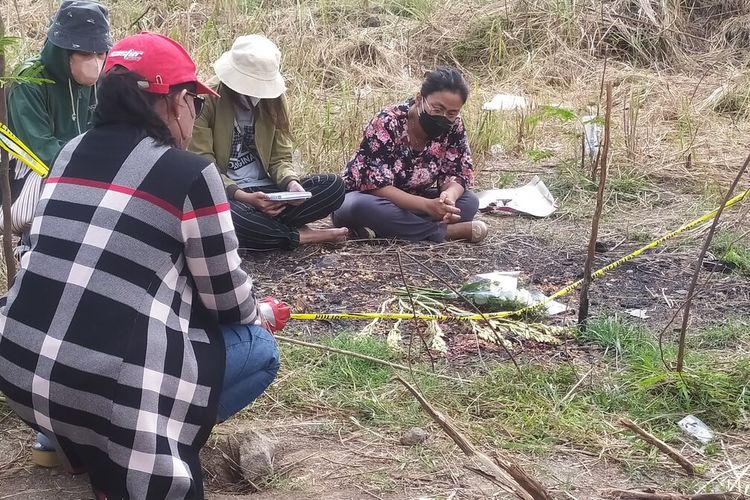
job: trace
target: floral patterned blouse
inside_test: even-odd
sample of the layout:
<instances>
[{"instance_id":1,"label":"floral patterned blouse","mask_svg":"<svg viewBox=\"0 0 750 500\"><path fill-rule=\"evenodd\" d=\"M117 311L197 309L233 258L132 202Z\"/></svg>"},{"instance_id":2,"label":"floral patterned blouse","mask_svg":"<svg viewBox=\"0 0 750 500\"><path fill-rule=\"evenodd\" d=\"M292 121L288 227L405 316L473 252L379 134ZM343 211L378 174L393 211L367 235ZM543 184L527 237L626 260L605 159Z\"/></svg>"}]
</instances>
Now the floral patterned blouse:
<instances>
[{"instance_id":1,"label":"floral patterned blouse","mask_svg":"<svg viewBox=\"0 0 750 500\"><path fill-rule=\"evenodd\" d=\"M364 135L359 149L344 169L342 176L348 189L352 191L367 191L392 185L413 194L419 194L436 185L439 189L454 180L468 189L472 187L474 178L472 161L469 145L461 118L457 118L449 132L433 140L428 139L424 149L420 151L413 151L410 146L407 132L408 124L408 112L413 101L385 108L374 117L364 129Z\"/></svg>"}]
</instances>

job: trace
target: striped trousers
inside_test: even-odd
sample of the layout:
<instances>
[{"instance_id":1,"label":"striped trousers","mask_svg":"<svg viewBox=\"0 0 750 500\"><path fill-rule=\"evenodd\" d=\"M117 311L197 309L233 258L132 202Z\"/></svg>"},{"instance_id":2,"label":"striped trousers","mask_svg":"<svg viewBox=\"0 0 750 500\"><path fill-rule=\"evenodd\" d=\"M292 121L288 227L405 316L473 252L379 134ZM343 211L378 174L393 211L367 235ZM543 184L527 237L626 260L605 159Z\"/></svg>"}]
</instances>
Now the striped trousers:
<instances>
[{"instance_id":1,"label":"striped trousers","mask_svg":"<svg viewBox=\"0 0 750 500\"><path fill-rule=\"evenodd\" d=\"M303 178L299 181L305 190L312 193L312 197L300 205L290 206L274 218L269 216L252 206L235 200L229 200L231 213L240 248L251 250L293 249L299 245L299 228L307 224L327 217L343 203L346 189L341 178L334 174L314 174ZM278 192L283 191L279 186L271 185L251 189L247 191Z\"/></svg>"}]
</instances>

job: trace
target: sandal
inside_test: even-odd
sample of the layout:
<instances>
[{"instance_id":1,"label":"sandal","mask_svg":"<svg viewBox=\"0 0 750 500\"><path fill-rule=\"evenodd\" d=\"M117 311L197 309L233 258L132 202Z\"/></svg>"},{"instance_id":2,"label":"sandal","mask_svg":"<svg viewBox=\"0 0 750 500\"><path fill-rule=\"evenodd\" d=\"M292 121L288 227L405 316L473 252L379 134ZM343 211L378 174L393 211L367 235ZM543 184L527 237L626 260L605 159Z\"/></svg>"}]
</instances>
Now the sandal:
<instances>
[{"instance_id":1,"label":"sandal","mask_svg":"<svg viewBox=\"0 0 750 500\"><path fill-rule=\"evenodd\" d=\"M34 447L32 450L31 460L35 465L46 468L55 468L62 465L62 461L55 450L45 450Z\"/></svg>"},{"instance_id":2,"label":"sandal","mask_svg":"<svg viewBox=\"0 0 750 500\"><path fill-rule=\"evenodd\" d=\"M473 220L471 230L471 236L469 240L472 243L479 243L487 237L489 230L488 226L483 221Z\"/></svg>"},{"instance_id":3,"label":"sandal","mask_svg":"<svg viewBox=\"0 0 750 500\"><path fill-rule=\"evenodd\" d=\"M31 457L32 461L35 465L47 468L54 468L62 465L62 461L56 450L53 442L42 433L40 431L37 435L37 439L32 448L32 453Z\"/></svg>"},{"instance_id":4,"label":"sandal","mask_svg":"<svg viewBox=\"0 0 750 500\"><path fill-rule=\"evenodd\" d=\"M376 232L368 227L360 226L358 227L350 227L349 230L351 236L356 240L372 240L377 238Z\"/></svg>"}]
</instances>

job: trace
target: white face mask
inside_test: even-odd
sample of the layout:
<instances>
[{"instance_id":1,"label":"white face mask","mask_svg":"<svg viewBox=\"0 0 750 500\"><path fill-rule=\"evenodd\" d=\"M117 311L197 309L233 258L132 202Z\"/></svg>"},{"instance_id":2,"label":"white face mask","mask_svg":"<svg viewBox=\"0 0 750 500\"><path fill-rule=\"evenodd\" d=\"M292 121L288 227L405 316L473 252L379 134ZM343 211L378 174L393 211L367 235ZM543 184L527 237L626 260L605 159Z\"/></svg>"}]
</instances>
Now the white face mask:
<instances>
[{"instance_id":1,"label":"white face mask","mask_svg":"<svg viewBox=\"0 0 750 500\"><path fill-rule=\"evenodd\" d=\"M70 69L72 77L79 85L86 86L93 86L97 81L103 68L106 55L104 54L73 52L69 58Z\"/></svg>"},{"instance_id":2,"label":"white face mask","mask_svg":"<svg viewBox=\"0 0 750 500\"><path fill-rule=\"evenodd\" d=\"M249 109L256 106L260 102L260 98L240 94L238 97L238 102L239 106L245 109Z\"/></svg>"}]
</instances>

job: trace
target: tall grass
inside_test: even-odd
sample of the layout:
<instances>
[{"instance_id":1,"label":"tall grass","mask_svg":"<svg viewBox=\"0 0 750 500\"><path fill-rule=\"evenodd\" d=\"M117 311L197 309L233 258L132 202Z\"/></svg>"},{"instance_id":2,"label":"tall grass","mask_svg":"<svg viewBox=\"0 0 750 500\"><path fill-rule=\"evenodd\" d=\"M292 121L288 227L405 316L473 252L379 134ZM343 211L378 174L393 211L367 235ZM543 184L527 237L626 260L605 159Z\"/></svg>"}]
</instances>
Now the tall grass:
<instances>
[{"instance_id":1,"label":"tall grass","mask_svg":"<svg viewBox=\"0 0 750 500\"><path fill-rule=\"evenodd\" d=\"M512 119L482 112L481 103L496 92L524 90L554 101L562 97L549 89L565 89L573 107L580 111L598 97L598 70L603 56L637 66L688 65L687 54L697 54L695 64L720 50L723 64L730 64L747 55L738 15L750 12L748 5L717 1L702 11L710 21L702 20L681 3L650 0L614 0L603 3L596 0L511 0L499 2L484 0L208 0L199 3L183 0L145 3L134 0L112 0L108 2L115 39L144 29L164 33L182 42L197 61L203 77L212 77L211 65L238 35L256 32L264 33L282 47L283 71L288 81L295 141L307 170L339 171L359 143L362 127L377 110L417 93L422 73L440 63L458 64L464 71L474 91L463 112L476 162L480 168L493 144L512 145ZM21 37L10 58L17 62L39 51L54 4L47 0L17 0L0 5L11 33ZM537 142L564 141L564 148L555 148L558 160L574 156L578 148L567 127L541 128L524 146L536 152L551 149ZM677 126L680 143L686 147L695 139L693 125L683 120ZM632 159L637 131L631 127L626 148Z\"/></svg>"},{"instance_id":2,"label":"tall grass","mask_svg":"<svg viewBox=\"0 0 750 500\"><path fill-rule=\"evenodd\" d=\"M739 359L734 362L719 364L721 358L707 352L694 350L688 352L687 369L681 373L676 372L664 365L675 358L675 349L669 345L659 346L654 335L641 327L633 326L616 318L608 317L594 320L578 339L584 342L597 344L619 359L624 369L618 376L620 388L615 391L605 390L600 401L610 411L626 411L642 420L650 420L653 424L667 429L673 427L675 421L687 414L693 413L712 425L745 428L749 425L748 414L750 407L750 362L746 359Z\"/></svg>"}]
</instances>

